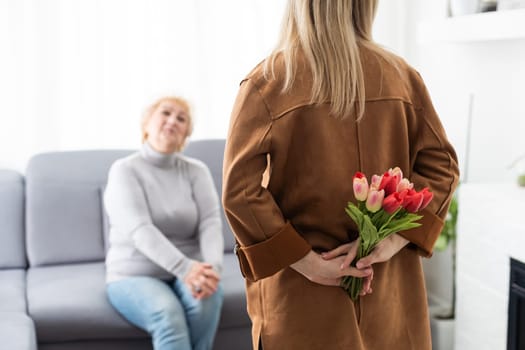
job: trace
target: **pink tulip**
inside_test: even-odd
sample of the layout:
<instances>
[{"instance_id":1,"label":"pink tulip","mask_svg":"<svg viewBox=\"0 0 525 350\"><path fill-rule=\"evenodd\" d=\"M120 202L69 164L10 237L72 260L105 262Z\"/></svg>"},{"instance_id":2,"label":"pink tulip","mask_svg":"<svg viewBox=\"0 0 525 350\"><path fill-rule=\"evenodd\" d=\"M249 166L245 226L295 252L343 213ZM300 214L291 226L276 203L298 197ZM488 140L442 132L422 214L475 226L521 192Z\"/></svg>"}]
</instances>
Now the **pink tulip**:
<instances>
[{"instance_id":1,"label":"pink tulip","mask_svg":"<svg viewBox=\"0 0 525 350\"><path fill-rule=\"evenodd\" d=\"M385 193L385 191L383 190L370 190L366 201L366 207L370 212L374 213L378 211L381 208Z\"/></svg>"},{"instance_id":2,"label":"pink tulip","mask_svg":"<svg viewBox=\"0 0 525 350\"><path fill-rule=\"evenodd\" d=\"M412 189L414 185L406 178L403 178L399 183L397 186L397 192L401 192L405 190Z\"/></svg>"},{"instance_id":3,"label":"pink tulip","mask_svg":"<svg viewBox=\"0 0 525 350\"><path fill-rule=\"evenodd\" d=\"M398 175L398 178L401 179L403 178L403 174L402 170L398 167L394 167L396 168L390 168L388 172L391 174L389 175Z\"/></svg>"},{"instance_id":4,"label":"pink tulip","mask_svg":"<svg viewBox=\"0 0 525 350\"><path fill-rule=\"evenodd\" d=\"M379 186L380 186L382 180L382 176L373 174L371 180L370 189L379 190Z\"/></svg>"},{"instance_id":5,"label":"pink tulip","mask_svg":"<svg viewBox=\"0 0 525 350\"><path fill-rule=\"evenodd\" d=\"M402 206L403 200L402 196L398 192L394 192L388 196L383 200L382 207L388 214L392 214Z\"/></svg>"},{"instance_id":6,"label":"pink tulip","mask_svg":"<svg viewBox=\"0 0 525 350\"><path fill-rule=\"evenodd\" d=\"M365 201L367 197L369 189L368 181L367 180L364 174L360 172L356 172L356 173L353 178L353 189L355 198L359 201Z\"/></svg>"}]
</instances>

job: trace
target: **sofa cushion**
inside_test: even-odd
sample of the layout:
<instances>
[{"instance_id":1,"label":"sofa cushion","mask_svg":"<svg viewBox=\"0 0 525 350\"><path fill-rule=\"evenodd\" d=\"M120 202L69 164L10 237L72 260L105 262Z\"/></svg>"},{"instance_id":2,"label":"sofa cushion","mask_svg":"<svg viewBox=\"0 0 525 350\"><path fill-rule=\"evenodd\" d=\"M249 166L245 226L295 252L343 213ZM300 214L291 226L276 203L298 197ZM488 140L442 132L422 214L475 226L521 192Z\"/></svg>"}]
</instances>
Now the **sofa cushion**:
<instances>
[{"instance_id":1,"label":"sofa cushion","mask_svg":"<svg viewBox=\"0 0 525 350\"><path fill-rule=\"evenodd\" d=\"M17 312L26 313L27 308L26 305L26 290L25 292L26 282L25 278L26 272L22 269L11 269L9 270L0 270L0 312Z\"/></svg>"},{"instance_id":2,"label":"sofa cushion","mask_svg":"<svg viewBox=\"0 0 525 350\"><path fill-rule=\"evenodd\" d=\"M231 253L224 256L224 263L222 275L222 280L224 292L224 301L219 328L250 327L251 323L247 313L246 303L245 286L244 280L241 274L236 256Z\"/></svg>"},{"instance_id":3,"label":"sofa cushion","mask_svg":"<svg viewBox=\"0 0 525 350\"><path fill-rule=\"evenodd\" d=\"M25 250L24 233L24 180L21 174L15 171L0 169L0 265L0 269L9 268L23 268L27 266Z\"/></svg>"},{"instance_id":4,"label":"sofa cushion","mask_svg":"<svg viewBox=\"0 0 525 350\"><path fill-rule=\"evenodd\" d=\"M103 150L99 151L80 151L44 153L31 158L28 164L26 175L26 225L28 258L31 266L41 266L54 264L102 261L105 255L105 249L103 233L104 222L101 193L106 182L109 168L115 160L128 155L132 151L118 150L120 151Z\"/></svg>"},{"instance_id":5,"label":"sofa cushion","mask_svg":"<svg viewBox=\"0 0 525 350\"><path fill-rule=\"evenodd\" d=\"M83 340L90 340L136 338L146 338L147 334L141 330L129 324L114 310L107 299L105 289L105 268L103 262L92 263L37 267L29 269L27 276L27 294L29 314L34 320L39 341L44 343Z\"/></svg>"},{"instance_id":6,"label":"sofa cushion","mask_svg":"<svg viewBox=\"0 0 525 350\"><path fill-rule=\"evenodd\" d=\"M33 321L28 316L23 313L13 312L0 312L0 347L3 349L30 350L37 350L37 345Z\"/></svg>"},{"instance_id":7,"label":"sofa cushion","mask_svg":"<svg viewBox=\"0 0 525 350\"><path fill-rule=\"evenodd\" d=\"M146 333L129 324L112 308L107 299L105 291L105 272L103 263L88 263L83 264L37 267L29 269L27 276L27 293L29 314L35 321L38 338L40 342L61 342L65 341L138 338L148 337ZM223 276L223 285L225 297L220 324L220 328L249 327L250 323L246 310L246 301L243 282L234 254L226 254L224 263Z\"/></svg>"},{"instance_id":8,"label":"sofa cushion","mask_svg":"<svg viewBox=\"0 0 525 350\"><path fill-rule=\"evenodd\" d=\"M81 341L75 341L59 343L38 343L38 350L153 350L151 339L120 339L118 340L103 340ZM224 350L232 350L233 348L229 347L225 347ZM238 349L247 349L250 347L243 347Z\"/></svg>"}]
</instances>

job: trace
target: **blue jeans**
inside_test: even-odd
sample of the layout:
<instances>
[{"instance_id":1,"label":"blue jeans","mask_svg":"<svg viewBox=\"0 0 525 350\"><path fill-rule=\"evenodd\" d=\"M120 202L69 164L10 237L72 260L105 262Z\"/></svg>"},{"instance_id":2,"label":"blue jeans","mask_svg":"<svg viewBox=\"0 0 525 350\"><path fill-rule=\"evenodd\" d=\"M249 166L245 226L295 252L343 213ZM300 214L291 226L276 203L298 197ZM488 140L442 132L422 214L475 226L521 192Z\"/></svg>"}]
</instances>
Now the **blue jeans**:
<instances>
[{"instance_id":1,"label":"blue jeans","mask_svg":"<svg viewBox=\"0 0 525 350\"><path fill-rule=\"evenodd\" d=\"M220 283L217 292L208 298L201 300L194 299L190 291L182 281L178 279L168 282L151 277L132 277L112 282L107 285L107 293L110 302L117 311L130 322L140 328L150 333L155 350L207 350L212 349L213 343L219 320L223 299L223 291Z\"/></svg>"}]
</instances>

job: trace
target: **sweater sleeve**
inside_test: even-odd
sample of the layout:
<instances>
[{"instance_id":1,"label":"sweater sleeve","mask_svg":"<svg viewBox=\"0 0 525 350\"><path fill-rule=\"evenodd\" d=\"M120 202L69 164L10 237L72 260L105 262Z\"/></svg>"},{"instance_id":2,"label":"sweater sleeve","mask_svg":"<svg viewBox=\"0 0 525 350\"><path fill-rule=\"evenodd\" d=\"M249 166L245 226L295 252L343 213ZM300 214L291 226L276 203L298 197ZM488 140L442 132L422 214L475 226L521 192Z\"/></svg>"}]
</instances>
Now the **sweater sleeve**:
<instances>
[{"instance_id":1,"label":"sweater sleeve","mask_svg":"<svg viewBox=\"0 0 525 350\"><path fill-rule=\"evenodd\" d=\"M411 180L417 189L428 187L432 192L434 196L429 205L420 213L423 217L420 222L423 223L420 227L399 233L404 237L416 245L419 249L420 254L426 257L431 256L434 244L442 230L451 200L459 179L459 171L456 153L449 141L439 118L433 106L428 92L420 76L417 75L416 83L418 95L418 106L415 110L416 126L413 134L415 138L412 143L414 145L411 153L413 154Z\"/></svg>"},{"instance_id":2,"label":"sweater sleeve","mask_svg":"<svg viewBox=\"0 0 525 350\"><path fill-rule=\"evenodd\" d=\"M133 242L135 248L156 264L174 275L182 278L188 273L193 261L185 256L180 250L171 243L168 239L152 222L148 206L142 185L132 168L125 163L117 161L110 169L108 180L104 196L104 202L109 218L112 233L116 232Z\"/></svg>"},{"instance_id":3,"label":"sweater sleeve","mask_svg":"<svg viewBox=\"0 0 525 350\"><path fill-rule=\"evenodd\" d=\"M305 240L284 217L280 209L269 191L261 185L262 177L267 165L267 155L271 153L271 132L272 122L270 114L259 92L250 80L245 80L241 85L232 113L228 138L225 151L223 175L223 203L227 218L238 243L236 250L242 273L249 280L258 280L272 275L302 258L311 250L311 246Z\"/></svg>"},{"instance_id":4,"label":"sweater sleeve","mask_svg":"<svg viewBox=\"0 0 525 350\"><path fill-rule=\"evenodd\" d=\"M222 233L222 222L220 216L220 208L218 195L210 172L206 165L200 163L196 168L196 172L192 180L192 189L194 198L198 209L199 217L198 230L200 249L204 262L210 263L219 274L222 270L224 246L224 239Z\"/></svg>"}]
</instances>

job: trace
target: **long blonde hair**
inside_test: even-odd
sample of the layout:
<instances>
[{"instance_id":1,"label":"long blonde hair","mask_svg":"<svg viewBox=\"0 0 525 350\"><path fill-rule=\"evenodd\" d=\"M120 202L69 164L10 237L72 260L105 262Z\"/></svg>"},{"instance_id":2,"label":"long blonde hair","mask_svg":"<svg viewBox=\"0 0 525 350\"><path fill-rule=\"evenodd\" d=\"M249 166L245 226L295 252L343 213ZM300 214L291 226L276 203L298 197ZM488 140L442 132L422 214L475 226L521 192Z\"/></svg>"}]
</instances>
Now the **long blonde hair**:
<instances>
[{"instance_id":1,"label":"long blonde hair","mask_svg":"<svg viewBox=\"0 0 525 350\"><path fill-rule=\"evenodd\" d=\"M266 78L270 75L275 78L274 70L276 58L282 53L284 59L285 73L283 92L289 91L293 85L297 69L296 58L299 51L303 52L312 71L313 81L311 96L311 103L321 103L329 100L331 104L331 113L342 118L349 116L354 111L359 120L364 112L365 92L364 79L361 61L359 53L359 45L367 46L374 50L380 51L379 46L373 43L371 35L373 22L377 7L378 0L289 0L283 21L280 37L278 44L266 62L264 68Z\"/></svg>"}]
</instances>

